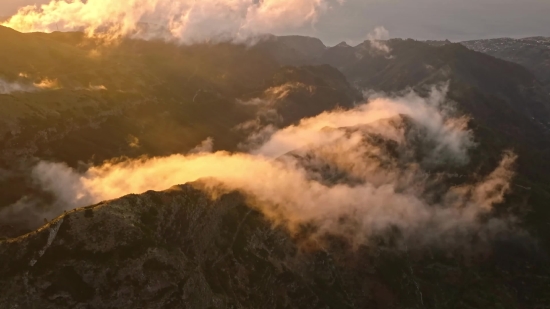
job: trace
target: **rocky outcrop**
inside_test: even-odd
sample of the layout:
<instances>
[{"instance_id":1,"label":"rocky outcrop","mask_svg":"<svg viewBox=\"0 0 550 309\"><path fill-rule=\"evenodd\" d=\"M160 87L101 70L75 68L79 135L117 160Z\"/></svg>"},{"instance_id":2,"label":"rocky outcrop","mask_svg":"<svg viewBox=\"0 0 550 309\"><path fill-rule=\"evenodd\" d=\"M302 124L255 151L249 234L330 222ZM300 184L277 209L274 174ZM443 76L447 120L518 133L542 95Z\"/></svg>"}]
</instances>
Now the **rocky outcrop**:
<instances>
[{"instance_id":1,"label":"rocky outcrop","mask_svg":"<svg viewBox=\"0 0 550 309\"><path fill-rule=\"evenodd\" d=\"M174 187L166 192L148 192L142 195L130 195L117 200L68 212L36 231L21 237L0 242L0 255L2 262L0 266L0 308L328 308L348 308L351 303L344 291L329 257L325 254L310 254L307 260L305 255L284 231L274 229L255 211L245 206L242 195L236 193L225 195L215 201L191 185Z\"/></svg>"}]
</instances>

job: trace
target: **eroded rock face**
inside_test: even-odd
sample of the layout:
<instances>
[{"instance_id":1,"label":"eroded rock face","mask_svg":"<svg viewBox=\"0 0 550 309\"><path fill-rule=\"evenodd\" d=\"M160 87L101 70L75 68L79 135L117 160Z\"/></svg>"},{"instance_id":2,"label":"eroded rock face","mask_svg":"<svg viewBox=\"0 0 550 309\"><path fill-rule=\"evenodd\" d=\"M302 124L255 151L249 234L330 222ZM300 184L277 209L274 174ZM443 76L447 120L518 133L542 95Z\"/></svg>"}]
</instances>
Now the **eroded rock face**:
<instances>
[{"instance_id":1,"label":"eroded rock face","mask_svg":"<svg viewBox=\"0 0 550 309\"><path fill-rule=\"evenodd\" d=\"M130 195L117 200L68 212L33 233L0 243L0 255L2 262L0 266L0 308L329 308L345 308L351 306L330 259L326 254L308 254L307 258L286 233L271 226L258 212L246 207L239 193L227 194L214 202L198 189L188 185L173 188L165 192L148 192L142 195Z\"/></svg>"}]
</instances>

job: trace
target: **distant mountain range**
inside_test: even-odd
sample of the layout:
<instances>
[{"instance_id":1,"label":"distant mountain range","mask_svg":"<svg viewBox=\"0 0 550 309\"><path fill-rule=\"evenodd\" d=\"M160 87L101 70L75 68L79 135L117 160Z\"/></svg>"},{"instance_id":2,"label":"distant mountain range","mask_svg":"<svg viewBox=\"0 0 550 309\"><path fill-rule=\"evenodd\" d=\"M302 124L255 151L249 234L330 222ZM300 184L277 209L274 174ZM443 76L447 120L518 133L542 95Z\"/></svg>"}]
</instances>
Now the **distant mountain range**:
<instances>
[{"instance_id":1,"label":"distant mountain range","mask_svg":"<svg viewBox=\"0 0 550 309\"><path fill-rule=\"evenodd\" d=\"M286 37L279 37L260 44L258 48L265 50L281 63L288 64L328 64L339 69L356 88L390 92L394 92L409 88L421 91L427 86L444 82L450 82L450 96L460 102L459 107L480 121L494 127L502 125L502 130L509 130L507 134L526 134L517 140L527 140L533 137L532 132L539 132L534 135L550 132L550 93L546 92L544 83L525 67L470 50L461 45L447 42L438 43L396 39L380 43L392 52L381 52L373 42L367 41L354 47L342 43L332 47L326 47L318 40L311 38L303 38L304 44L299 45L299 40L294 37L290 40ZM510 132L510 126L519 126L515 133ZM306 45L315 51L305 53ZM475 100L471 96L480 97Z\"/></svg>"}]
</instances>

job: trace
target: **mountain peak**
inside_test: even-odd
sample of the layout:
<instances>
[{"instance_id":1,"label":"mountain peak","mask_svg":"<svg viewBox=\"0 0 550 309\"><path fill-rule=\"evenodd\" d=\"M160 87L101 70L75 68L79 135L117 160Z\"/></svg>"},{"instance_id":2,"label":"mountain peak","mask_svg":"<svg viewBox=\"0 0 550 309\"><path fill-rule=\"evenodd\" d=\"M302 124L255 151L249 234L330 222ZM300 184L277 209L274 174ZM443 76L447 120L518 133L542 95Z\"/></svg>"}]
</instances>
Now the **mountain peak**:
<instances>
[{"instance_id":1,"label":"mountain peak","mask_svg":"<svg viewBox=\"0 0 550 309\"><path fill-rule=\"evenodd\" d=\"M351 47L349 44L344 41L343 41L338 44L333 47Z\"/></svg>"}]
</instances>

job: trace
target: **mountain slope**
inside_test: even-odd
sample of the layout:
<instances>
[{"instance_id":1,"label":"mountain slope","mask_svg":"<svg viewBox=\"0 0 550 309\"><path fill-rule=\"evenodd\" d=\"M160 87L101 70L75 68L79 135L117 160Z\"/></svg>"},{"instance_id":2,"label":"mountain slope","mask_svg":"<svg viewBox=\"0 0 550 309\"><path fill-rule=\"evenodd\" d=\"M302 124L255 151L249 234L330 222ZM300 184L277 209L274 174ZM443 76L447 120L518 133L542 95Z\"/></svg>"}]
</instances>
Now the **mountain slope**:
<instances>
[{"instance_id":1,"label":"mountain slope","mask_svg":"<svg viewBox=\"0 0 550 309\"><path fill-rule=\"evenodd\" d=\"M409 87L421 92L432 84L449 82L447 98L456 103L456 108L471 116L471 125L478 137L479 146L476 151L481 162L491 157L490 153L496 149L512 149L518 153L518 177L534 190L525 191L531 210L526 223L534 233L541 236L545 243L550 244L544 235L550 231L546 221L550 214L549 209L542 202L548 195L550 188L545 184L550 182L550 165L545 158L550 156L550 97L533 74L521 66L477 52L469 50L460 44L447 44L439 47L412 40L391 40L386 43L392 51L387 55L372 55L368 52L354 63L342 69L350 82L364 88L388 92L402 91L405 87Z\"/></svg>"},{"instance_id":2,"label":"mountain slope","mask_svg":"<svg viewBox=\"0 0 550 309\"><path fill-rule=\"evenodd\" d=\"M531 232L541 237L546 244L550 246L550 241L545 237L550 231L550 226L546 223L550 217L550 210L545 201L550 195L550 165L546 159L550 154L550 97L543 84L534 74L520 65L467 49L461 44L425 42L410 40L395 39L387 41L379 41L386 47L381 49L372 42L367 41L354 47L344 43L326 49L320 58L309 58L310 63L326 63L339 69L346 77L348 81L359 89L394 94L413 89L417 92L426 94L434 84L448 84L447 98L455 103L455 108L471 116L470 126L475 130L479 146L475 151L475 160L481 164L494 158L502 149L512 149L518 153L518 177L525 188L520 199L526 199L531 209L520 216L526 220L525 224Z\"/></svg>"},{"instance_id":3,"label":"mountain slope","mask_svg":"<svg viewBox=\"0 0 550 309\"><path fill-rule=\"evenodd\" d=\"M0 266L0 306L27 308L225 308L229 307L252 308L398 308L424 307L429 308L478 308L497 306L504 308L536 307L546 302L544 289L550 282L540 275L543 269L538 261L529 259L529 253L509 242L506 248L515 248L517 256L501 256L497 245L493 254L483 257L463 256L458 251L453 255L433 249L429 255L413 248L404 252L385 245L349 250L345 243L335 238L323 246L302 236L289 237L286 231L275 228L254 210L247 207L243 196L233 192L212 200L196 184L175 187L165 192L148 192L141 195L133 195L66 213L35 232L18 238L0 242L0 256L3 262ZM518 272L522 273L521 280L529 289L513 280Z\"/></svg>"},{"instance_id":4,"label":"mountain slope","mask_svg":"<svg viewBox=\"0 0 550 309\"><path fill-rule=\"evenodd\" d=\"M293 65L316 64L318 59L322 56L326 49L326 47L320 39L304 36L269 36L253 47L269 54L279 63L285 65Z\"/></svg>"},{"instance_id":5,"label":"mountain slope","mask_svg":"<svg viewBox=\"0 0 550 309\"><path fill-rule=\"evenodd\" d=\"M4 262L0 271L2 275L0 282L3 292L0 298L0 306L8 308L15 306L30 308L71 308L84 306L88 308L180 308L184 307L201 308L243 307L250 308L305 308L348 307L347 300L338 281L337 274L329 269L317 270L316 276L322 275L335 281L323 289L307 276L307 268L315 266L305 264L297 247L283 232L274 230L254 211L243 205L243 198L237 194L227 195L214 202L198 190L188 186L181 186L162 193L149 192L139 196L132 196L67 213L36 232L20 238L0 243L0 254ZM326 256L320 258L320 263L331 261Z\"/></svg>"},{"instance_id":6,"label":"mountain slope","mask_svg":"<svg viewBox=\"0 0 550 309\"><path fill-rule=\"evenodd\" d=\"M411 40L394 39L394 40L373 42L367 41L353 47L343 42L333 47L326 48L319 57L320 50L310 55L306 62L302 53L293 60L291 55L278 61L284 64L302 63L319 64L328 64L340 70L352 84L360 89L391 92L401 91L409 87L417 90L423 87L449 81L451 82L451 93L474 91L486 96L492 96L494 101L502 101L482 111L486 107L472 106L472 102L459 101L461 108L482 120L489 117L488 110L506 113L518 113L528 121L535 118L534 124L544 130L550 130L550 102L550 94L543 88L544 84L532 73L520 65L467 49L460 44L435 44ZM294 37L294 41L301 41L304 46L310 38ZM282 46L287 44L274 39L268 42L273 45Z\"/></svg>"},{"instance_id":7,"label":"mountain slope","mask_svg":"<svg viewBox=\"0 0 550 309\"><path fill-rule=\"evenodd\" d=\"M39 188L34 188L30 168L37 159L66 162L74 168L83 162L97 164L117 157L161 156L188 152L208 138L213 138L215 150L235 150L247 135L236 129L240 124L256 119L260 107L238 103L268 96L273 90L287 86L286 96L272 102L282 117L280 125L287 125L338 106L349 107L360 96L337 70L322 67L296 68L291 75L288 68L282 68L270 54L245 46L228 44L180 46L158 41L125 40L113 45L105 46L78 33L38 33L24 34L0 26L0 56L7 60L0 67L0 87L3 80L15 90L0 96L0 208L13 204L24 196L39 192ZM50 81L54 86L45 88L35 86L45 80ZM22 223L0 218L3 224L14 226Z\"/></svg>"},{"instance_id":8,"label":"mountain slope","mask_svg":"<svg viewBox=\"0 0 550 309\"><path fill-rule=\"evenodd\" d=\"M533 72L537 77L546 87L550 92L550 38L540 37L531 37L529 38L519 39L503 38L483 40L477 40L461 42L460 43L473 50L491 55L491 56L519 64Z\"/></svg>"}]
</instances>

